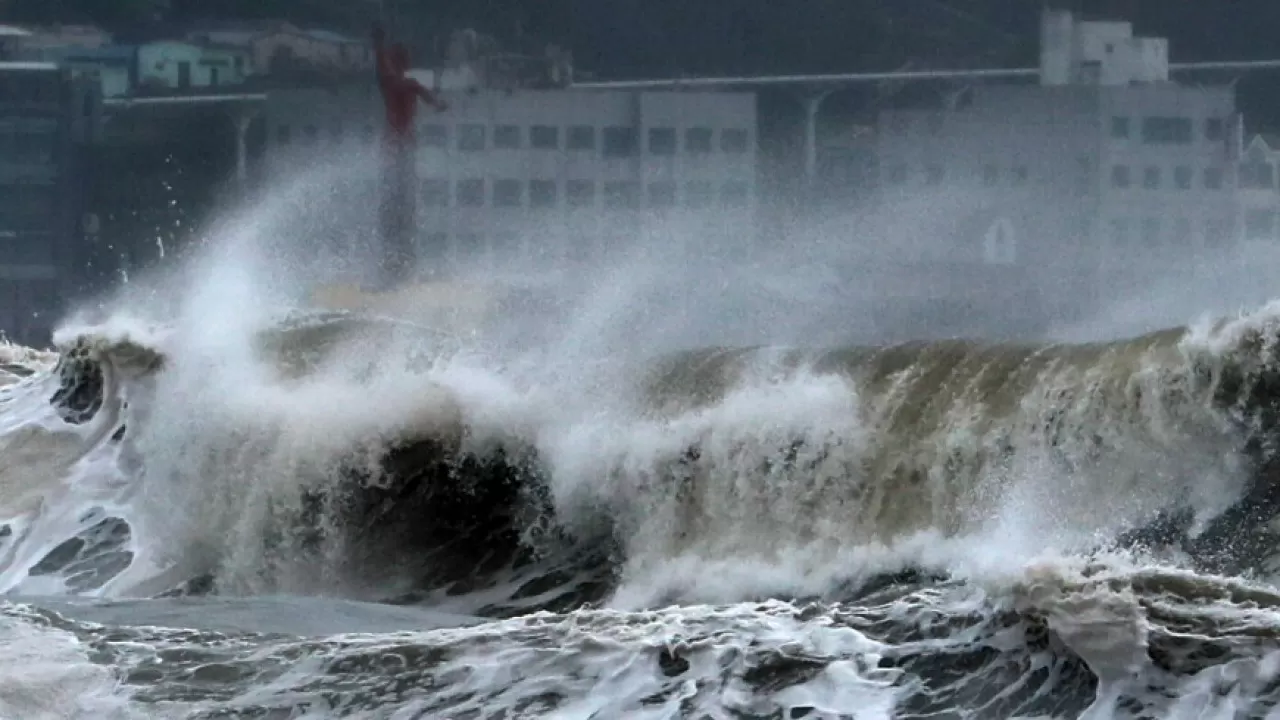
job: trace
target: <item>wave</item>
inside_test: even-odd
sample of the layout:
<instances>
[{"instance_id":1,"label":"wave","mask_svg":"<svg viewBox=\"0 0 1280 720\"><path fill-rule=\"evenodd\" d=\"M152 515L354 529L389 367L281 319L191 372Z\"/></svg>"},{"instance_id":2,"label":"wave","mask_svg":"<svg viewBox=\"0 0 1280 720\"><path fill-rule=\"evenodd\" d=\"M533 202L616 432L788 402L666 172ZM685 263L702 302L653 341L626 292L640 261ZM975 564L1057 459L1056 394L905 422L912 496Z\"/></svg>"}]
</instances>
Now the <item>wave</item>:
<instances>
[{"instance_id":1,"label":"wave","mask_svg":"<svg viewBox=\"0 0 1280 720\"><path fill-rule=\"evenodd\" d=\"M63 336L61 353L28 360L3 389L0 435L10 472L0 472L0 590L30 594L146 595L201 592L241 595L287 592L438 604L461 611L502 615L604 602L641 608L665 601L818 596L909 565L949 572L974 563L972 544L1003 538L989 563L1031 558L1037 553L1139 545L1187 555L1198 569L1227 573L1271 572L1277 547L1269 524L1278 515L1274 463L1280 375L1275 355L1280 316L1269 307L1251 315L1104 344L1021 346L950 342L814 351L780 348L708 349L569 372L504 363L408 323L337 313L291 317L240 343L187 347L174 331L98 328Z\"/></svg>"},{"instance_id":2,"label":"wave","mask_svg":"<svg viewBox=\"0 0 1280 720\"><path fill-rule=\"evenodd\" d=\"M1266 620L1280 602L1259 583L1280 569L1276 447L1280 408L1280 306L1108 343L1019 345L956 341L826 349L714 347L589 363L486 346L400 321L347 313L293 314L243 336L219 327L144 324L124 319L63 331L56 354L0 347L0 593L0 633L24 648L61 647L54 685L75 693L80 713L107 715L116 682L154 718L177 706L174 717L256 717L287 711L381 718L394 707L433 715L497 711L689 716L704 712L840 716L856 706L875 716L921 717L949 709L976 717L1177 717L1210 692L1213 706L1261 717L1276 706L1280 663ZM12 693L0 684L0 713L39 716ZM386 684L420 687L410 703Z\"/></svg>"}]
</instances>

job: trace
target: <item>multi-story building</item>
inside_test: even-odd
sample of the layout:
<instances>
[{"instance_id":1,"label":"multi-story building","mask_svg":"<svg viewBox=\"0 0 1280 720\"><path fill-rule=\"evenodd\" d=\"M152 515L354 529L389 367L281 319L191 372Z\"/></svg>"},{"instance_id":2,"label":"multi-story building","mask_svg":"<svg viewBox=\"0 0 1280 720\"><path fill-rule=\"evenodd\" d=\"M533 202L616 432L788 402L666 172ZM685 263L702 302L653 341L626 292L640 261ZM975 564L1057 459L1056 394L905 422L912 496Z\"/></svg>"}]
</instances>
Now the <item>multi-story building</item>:
<instances>
[{"instance_id":1,"label":"multi-story building","mask_svg":"<svg viewBox=\"0 0 1280 720\"><path fill-rule=\"evenodd\" d=\"M70 72L47 63L0 63L0 329L6 336L26 342L39 342L46 338L65 302L87 288L92 257L84 236L93 226L85 205L90 146L93 141L100 112L96 85L74 79Z\"/></svg>"},{"instance_id":2,"label":"multi-story building","mask_svg":"<svg viewBox=\"0 0 1280 720\"><path fill-rule=\"evenodd\" d=\"M877 155L883 199L887 207L920 208L914 234L930 239L907 248L914 258L968 266L966 292L977 308L1021 308L1029 324L1067 314L1083 300L1103 301L1128 278L1158 270L1161 263L1194 252L1214 252L1233 241L1238 212L1234 190L1241 142L1241 124L1232 87L1181 86L1168 80L1167 44L1163 39L1135 38L1128 22L1077 22L1068 12L1046 11L1043 30L1040 85L974 87L944 109L886 111L881 115Z\"/></svg>"},{"instance_id":3,"label":"multi-story building","mask_svg":"<svg viewBox=\"0 0 1280 720\"><path fill-rule=\"evenodd\" d=\"M423 113L418 129L419 251L427 267L447 267L478 256L499 264L505 259L552 268L621 251L714 254L747 252L754 237L756 107L753 93L474 89L445 95L451 107L444 113ZM296 162L343 151L353 141L372 144L381 125L383 108L374 88L367 86L345 90L301 90L270 93L267 104L268 161L274 172L294 171Z\"/></svg>"},{"instance_id":4,"label":"multi-story building","mask_svg":"<svg viewBox=\"0 0 1280 720\"><path fill-rule=\"evenodd\" d=\"M1273 135L1261 134L1253 137L1244 151L1238 171L1238 195L1241 207L1241 236L1246 241L1274 243L1280 236L1280 185L1277 181L1280 174L1280 138Z\"/></svg>"}]
</instances>

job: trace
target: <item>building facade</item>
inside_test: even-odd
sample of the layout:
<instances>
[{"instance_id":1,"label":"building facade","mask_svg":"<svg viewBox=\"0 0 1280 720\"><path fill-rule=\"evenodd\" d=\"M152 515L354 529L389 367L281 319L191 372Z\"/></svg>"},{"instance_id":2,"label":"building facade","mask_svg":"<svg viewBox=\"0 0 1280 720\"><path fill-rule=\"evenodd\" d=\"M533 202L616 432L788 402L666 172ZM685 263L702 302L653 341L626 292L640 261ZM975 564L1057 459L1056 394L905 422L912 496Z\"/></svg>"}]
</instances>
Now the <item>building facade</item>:
<instances>
[{"instance_id":1,"label":"building facade","mask_svg":"<svg viewBox=\"0 0 1280 720\"><path fill-rule=\"evenodd\" d=\"M44 342L68 300L87 289L90 280L91 250L85 236L93 227L86 205L86 185L90 169L90 147L94 140L100 112L96 85L76 80L70 72L45 63L0 63L0 329L9 338L28 343Z\"/></svg>"},{"instance_id":2,"label":"building facade","mask_svg":"<svg viewBox=\"0 0 1280 720\"><path fill-rule=\"evenodd\" d=\"M1241 209L1240 233L1243 241L1273 243L1280 238L1280 204L1280 137L1269 135L1254 135L1244 151L1238 171L1238 193Z\"/></svg>"},{"instance_id":3,"label":"building facade","mask_svg":"<svg viewBox=\"0 0 1280 720\"><path fill-rule=\"evenodd\" d=\"M239 23L199 28L188 33L188 39L199 44L214 44L239 48L249 52L249 59L256 73L287 75L306 69L319 71L358 72L373 69L372 49L368 41L325 30L303 29L286 22L265 22L261 23Z\"/></svg>"},{"instance_id":4,"label":"building facade","mask_svg":"<svg viewBox=\"0 0 1280 720\"><path fill-rule=\"evenodd\" d=\"M748 93L531 90L445 93L451 108L445 113L422 113L417 131L419 255L428 267L445 268L472 261L553 267L605 258L617 251L739 255L749 251L755 225L756 109L754 95ZM339 93L325 90L272 92L267 102L268 160L274 172L291 172L302 162L344 151L353 142L374 145L382 124L382 105L374 90L366 86Z\"/></svg>"},{"instance_id":5,"label":"building facade","mask_svg":"<svg viewBox=\"0 0 1280 720\"><path fill-rule=\"evenodd\" d=\"M877 160L882 202L888 207L924 207L916 214L932 221L912 231L929 239L901 249L908 259L969 268L966 292L976 308L1021 308L1028 324L1071 315L1074 309L1130 290L1135 279L1159 273L1165 263L1184 262L1189 253L1217 253L1235 241L1239 209L1235 188L1243 131L1232 87L1181 86L1168 81L1167 45L1160 39L1134 38L1129 23L1076 23L1069 13L1046 12L1040 85L973 87L949 107L885 111L878 122Z\"/></svg>"}]
</instances>

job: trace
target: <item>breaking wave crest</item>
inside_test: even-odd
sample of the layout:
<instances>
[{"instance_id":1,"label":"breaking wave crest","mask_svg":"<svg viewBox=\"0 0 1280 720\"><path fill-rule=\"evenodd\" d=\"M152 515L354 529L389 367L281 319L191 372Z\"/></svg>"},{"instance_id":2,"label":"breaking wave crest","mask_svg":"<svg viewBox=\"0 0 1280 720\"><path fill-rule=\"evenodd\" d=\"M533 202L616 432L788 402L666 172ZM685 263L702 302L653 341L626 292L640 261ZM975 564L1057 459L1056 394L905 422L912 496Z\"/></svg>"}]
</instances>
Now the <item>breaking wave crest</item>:
<instances>
[{"instance_id":1,"label":"breaking wave crest","mask_svg":"<svg viewBox=\"0 0 1280 720\"><path fill-rule=\"evenodd\" d=\"M493 717L504 711L562 717L851 717L924 717L945 710L962 717L1178 717L1193 710L1262 716L1280 700L1280 657L1273 630L1280 599L1265 586L1280 564L1275 448L1280 412L1280 309L1103 344L1020 346L949 342L848 349L718 348L567 367L442 336L404 322L341 313L293 315L243 337L114 322L63 333L58 354L8 349L0 410L0 591L36 603L0 605L0 633L80 644L85 684L106 683L92 668L108 666L133 703L181 717L262 717L291 707L324 716ZM218 609L285 596L376 603L448 615L447 629L326 637L313 630L165 630L135 618L184 609L212 624Z\"/></svg>"}]
</instances>

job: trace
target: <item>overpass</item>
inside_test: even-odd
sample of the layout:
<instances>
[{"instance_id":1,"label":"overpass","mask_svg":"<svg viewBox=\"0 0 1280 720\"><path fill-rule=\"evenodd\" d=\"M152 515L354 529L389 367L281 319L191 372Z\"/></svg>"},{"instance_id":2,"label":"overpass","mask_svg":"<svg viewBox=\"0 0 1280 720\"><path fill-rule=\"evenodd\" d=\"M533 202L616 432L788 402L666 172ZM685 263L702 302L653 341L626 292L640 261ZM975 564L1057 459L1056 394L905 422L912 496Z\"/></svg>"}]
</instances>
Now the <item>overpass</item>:
<instances>
[{"instance_id":1,"label":"overpass","mask_svg":"<svg viewBox=\"0 0 1280 720\"><path fill-rule=\"evenodd\" d=\"M968 81L988 79L1040 79L1041 67L1021 67L1023 68L912 70L849 73L689 77L677 78L574 82L571 88L585 90L674 90L791 87L799 87L805 113L804 134L804 166L806 179L812 183L816 175L817 155L816 120L823 101L832 93L844 87L863 84L939 81ZM1204 72L1242 72L1280 69L1280 60L1260 60L1256 61L1223 61L1168 63L1170 74Z\"/></svg>"}]
</instances>

